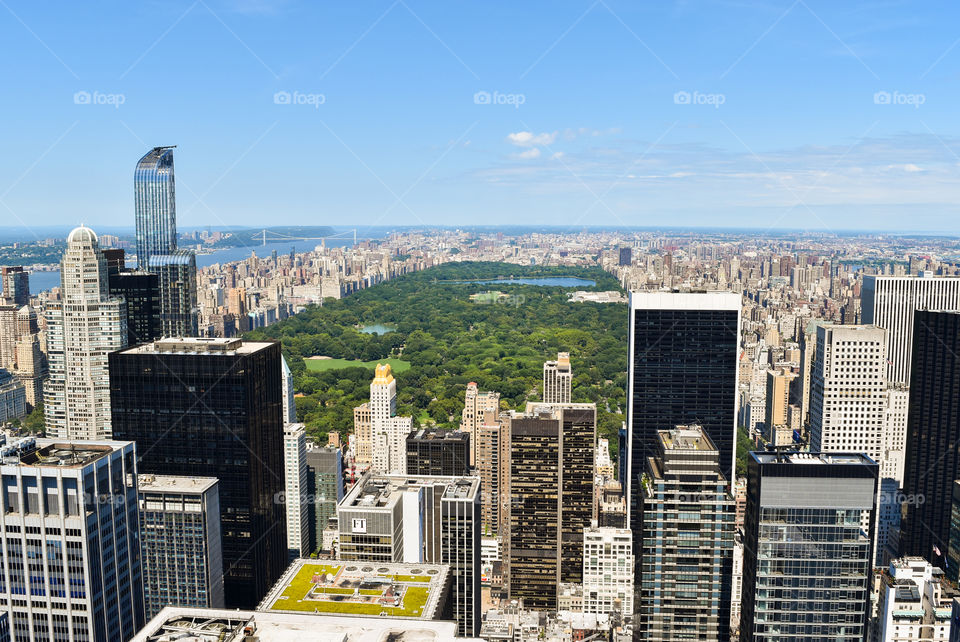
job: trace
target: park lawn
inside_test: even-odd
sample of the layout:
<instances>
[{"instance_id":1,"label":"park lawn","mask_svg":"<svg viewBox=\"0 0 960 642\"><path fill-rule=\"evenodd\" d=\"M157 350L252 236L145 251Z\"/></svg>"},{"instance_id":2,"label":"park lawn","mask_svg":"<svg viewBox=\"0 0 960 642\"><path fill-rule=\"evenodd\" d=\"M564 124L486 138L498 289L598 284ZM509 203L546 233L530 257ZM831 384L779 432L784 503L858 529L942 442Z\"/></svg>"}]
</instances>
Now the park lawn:
<instances>
[{"instance_id":1,"label":"park lawn","mask_svg":"<svg viewBox=\"0 0 960 642\"><path fill-rule=\"evenodd\" d=\"M315 372L321 372L352 367L364 367L372 370L379 364L388 363L394 372L399 373L409 369L410 363L400 359L392 358L368 361L342 359L338 358L330 359L313 359L305 358L304 362L308 371Z\"/></svg>"}]
</instances>

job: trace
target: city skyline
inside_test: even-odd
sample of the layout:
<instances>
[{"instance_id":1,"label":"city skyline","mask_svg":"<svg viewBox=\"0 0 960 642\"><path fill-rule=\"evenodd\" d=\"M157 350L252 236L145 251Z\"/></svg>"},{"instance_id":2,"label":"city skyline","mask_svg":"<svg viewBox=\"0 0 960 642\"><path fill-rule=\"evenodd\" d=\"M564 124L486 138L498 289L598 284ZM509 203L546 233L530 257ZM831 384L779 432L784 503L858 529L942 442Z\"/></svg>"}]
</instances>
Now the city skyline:
<instances>
[{"instance_id":1,"label":"city skyline","mask_svg":"<svg viewBox=\"0 0 960 642\"><path fill-rule=\"evenodd\" d=\"M326 7L291 1L184 2L115 9L105 21L66 8L58 24L25 2L5 4L10 46L28 54L7 84L32 100L5 102L5 116L22 125L8 134L8 154L0 162L2 208L15 226L43 223L114 225L132 218L129 161L155 145L177 144L182 225L255 224L278 213L289 223L333 224L347 216L378 224L490 223L651 225L667 216L678 225L839 230L868 226L881 231L952 231L957 210L960 136L952 115L958 92L950 80L960 54L951 25L956 8L944 2L907 9L893 2L838 6L812 2L670 4L642 7L612 0L517 7L502 3L454 10L435 2L402 2Z\"/></svg>"}]
</instances>

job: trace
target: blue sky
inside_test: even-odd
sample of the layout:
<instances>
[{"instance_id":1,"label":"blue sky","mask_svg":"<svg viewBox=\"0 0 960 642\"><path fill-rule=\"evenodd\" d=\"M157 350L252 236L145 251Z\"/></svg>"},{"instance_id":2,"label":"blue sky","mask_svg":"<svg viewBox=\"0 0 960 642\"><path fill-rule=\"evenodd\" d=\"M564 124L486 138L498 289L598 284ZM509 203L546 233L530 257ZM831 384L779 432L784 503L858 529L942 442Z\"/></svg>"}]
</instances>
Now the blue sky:
<instances>
[{"instance_id":1,"label":"blue sky","mask_svg":"<svg viewBox=\"0 0 960 642\"><path fill-rule=\"evenodd\" d=\"M150 146L175 144L180 225L231 224L458 224L661 225L960 232L960 7L954 2L822 2L813 0L644 2L618 0L489 2L234 0L172 0L160 2L39 3L4 0L0 2L0 115L0 225L133 225L132 175L135 162Z\"/></svg>"}]
</instances>

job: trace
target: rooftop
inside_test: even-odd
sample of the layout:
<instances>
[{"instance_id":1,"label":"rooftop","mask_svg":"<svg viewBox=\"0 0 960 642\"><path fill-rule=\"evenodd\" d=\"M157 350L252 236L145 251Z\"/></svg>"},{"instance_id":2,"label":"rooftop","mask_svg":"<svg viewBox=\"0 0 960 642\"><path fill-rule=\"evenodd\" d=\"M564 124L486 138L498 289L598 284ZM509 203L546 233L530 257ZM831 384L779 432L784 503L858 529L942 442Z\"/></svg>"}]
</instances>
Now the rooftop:
<instances>
[{"instance_id":1,"label":"rooftop","mask_svg":"<svg viewBox=\"0 0 960 642\"><path fill-rule=\"evenodd\" d=\"M149 343L143 344L123 350L120 354L152 354L173 353L196 354L252 354L273 344L269 342L259 342L247 341L237 338L209 338L193 337L165 338Z\"/></svg>"},{"instance_id":2,"label":"rooftop","mask_svg":"<svg viewBox=\"0 0 960 642\"><path fill-rule=\"evenodd\" d=\"M341 501L340 508L362 508L369 509L386 508L396 504L404 492L417 491L423 488L441 485L445 486L443 498L468 500L476 497L480 490L480 477L385 475L370 475L360 480Z\"/></svg>"},{"instance_id":3,"label":"rooftop","mask_svg":"<svg viewBox=\"0 0 960 642\"><path fill-rule=\"evenodd\" d=\"M658 431L659 438L663 445L665 451L687 450L694 451L717 451L716 447L699 425L693 424L689 425L679 425L674 429Z\"/></svg>"},{"instance_id":4,"label":"rooftop","mask_svg":"<svg viewBox=\"0 0 960 642\"><path fill-rule=\"evenodd\" d=\"M138 490L156 493L202 493L218 483L218 479L214 477L196 477L141 474L138 478Z\"/></svg>"},{"instance_id":5,"label":"rooftop","mask_svg":"<svg viewBox=\"0 0 960 642\"><path fill-rule=\"evenodd\" d=\"M0 436L0 458L3 464L7 464L62 468L84 466L122 448L130 442L118 441L60 441L52 439L26 438L14 440L7 442L6 437Z\"/></svg>"},{"instance_id":6,"label":"rooftop","mask_svg":"<svg viewBox=\"0 0 960 642\"><path fill-rule=\"evenodd\" d=\"M316 560L300 559L295 560L258 607L259 611L295 611L311 613L332 613L338 615L388 617L429 620L434 619L442 609L450 570L447 565L335 561L320 563Z\"/></svg>"},{"instance_id":7,"label":"rooftop","mask_svg":"<svg viewBox=\"0 0 960 642\"><path fill-rule=\"evenodd\" d=\"M428 441L464 441L469 439L469 434L465 432L432 428L420 429L408 436L409 439Z\"/></svg>"},{"instance_id":8,"label":"rooftop","mask_svg":"<svg viewBox=\"0 0 960 642\"><path fill-rule=\"evenodd\" d=\"M834 465L843 464L850 465L875 464L871 458L864 454L858 453L814 453L789 451L791 452L752 452L751 454L760 464L777 463L808 464L830 464Z\"/></svg>"},{"instance_id":9,"label":"rooftop","mask_svg":"<svg viewBox=\"0 0 960 642\"><path fill-rule=\"evenodd\" d=\"M415 623L391 617L343 617L331 615L208 609L192 609L176 607L166 607L135 636L131 642L242 642L246 639L244 632L246 628L261 642L443 642L454 639L457 624L451 621L419 621Z\"/></svg>"}]
</instances>

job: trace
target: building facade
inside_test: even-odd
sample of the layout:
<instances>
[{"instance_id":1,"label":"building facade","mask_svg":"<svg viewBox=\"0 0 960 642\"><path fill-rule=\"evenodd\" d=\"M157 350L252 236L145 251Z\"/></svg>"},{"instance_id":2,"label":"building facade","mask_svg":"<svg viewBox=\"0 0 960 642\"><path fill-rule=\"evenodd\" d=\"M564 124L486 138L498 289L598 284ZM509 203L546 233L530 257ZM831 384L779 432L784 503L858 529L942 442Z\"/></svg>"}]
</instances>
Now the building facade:
<instances>
[{"instance_id":1,"label":"building facade","mask_svg":"<svg viewBox=\"0 0 960 642\"><path fill-rule=\"evenodd\" d=\"M430 428L411 432L406 438L407 459L406 470L407 474L433 476L466 476L470 474L469 458L471 449L469 433Z\"/></svg>"},{"instance_id":2,"label":"building facade","mask_svg":"<svg viewBox=\"0 0 960 642\"><path fill-rule=\"evenodd\" d=\"M46 312L49 379L44 386L44 411L47 436L59 439L110 439L111 433L110 386L107 354L125 347L127 338L126 312L124 299L110 296L106 264L96 234L87 227L78 227L70 233L61 265L62 300L48 303Z\"/></svg>"},{"instance_id":3,"label":"building facade","mask_svg":"<svg viewBox=\"0 0 960 642\"><path fill-rule=\"evenodd\" d=\"M310 546L311 550L324 549L322 545L322 533L327 528L331 518L337 516L337 506L344 495L343 462L342 453L339 448L319 446L308 438L305 457L307 480L308 505L306 519L308 525Z\"/></svg>"},{"instance_id":4,"label":"building facade","mask_svg":"<svg viewBox=\"0 0 960 642\"><path fill-rule=\"evenodd\" d=\"M220 608L224 606L222 556L218 483L217 478L140 475L138 481L144 597L147 619L152 618L166 606Z\"/></svg>"},{"instance_id":5,"label":"building facade","mask_svg":"<svg viewBox=\"0 0 960 642\"><path fill-rule=\"evenodd\" d=\"M284 423L284 500L287 530L287 546L290 559L307 556L316 549L311 544L308 501L309 493L306 456L307 446L304 424Z\"/></svg>"},{"instance_id":6,"label":"building facade","mask_svg":"<svg viewBox=\"0 0 960 642\"><path fill-rule=\"evenodd\" d=\"M177 339L167 339L110 354L111 399L115 434L137 442L141 473L160 475L218 477L222 528L225 602L228 608L254 607L287 567L287 552L285 508L278 499L284 491L284 472L279 343L251 342L238 339Z\"/></svg>"},{"instance_id":7,"label":"building facade","mask_svg":"<svg viewBox=\"0 0 960 642\"><path fill-rule=\"evenodd\" d=\"M90 642L108 642L130 639L145 623L137 503L137 477L134 443L111 441L67 441L29 438L0 447L4 507L3 520L2 560L5 571L0 587L0 609L8 613L11 636L15 642L33 642L39 640L82 640Z\"/></svg>"},{"instance_id":8,"label":"building facade","mask_svg":"<svg viewBox=\"0 0 960 642\"><path fill-rule=\"evenodd\" d=\"M30 297L29 282L29 273L21 266L5 266L0 269L0 281L2 281L2 296L9 302L21 307L29 304Z\"/></svg>"},{"instance_id":9,"label":"building facade","mask_svg":"<svg viewBox=\"0 0 960 642\"><path fill-rule=\"evenodd\" d=\"M472 467L477 465L477 451L479 436L479 432L483 426L490 425L496 422L499 414L500 400L500 394L492 391L479 391L476 382L469 382L466 387L464 408L460 424L460 431L467 433L469 437L470 454L469 465Z\"/></svg>"},{"instance_id":10,"label":"building facade","mask_svg":"<svg viewBox=\"0 0 960 642\"><path fill-rule=\"evenodd\" d=\"M745 517L743 582L740 641L818 639L842 642L863 642L867 637L873 569L873 530L878 492L879 464L860 453L752 453L748 457L747 509Z\"/></svg>"},{"instance_id":11,"label":"building facade","mask_svg":"<svg viewBox=\"0 0 960 642\"><path fill-rule=\"evenodd\" d=\"M137 253L138 266L142 269L148 269L150 258L156 255L165 255L174 252L177 248L176 216L173 147L155 147L148 152L138 161L135 172L134 183Z\"/></svg>"},{"instance_id":12,"label":"building facade","mask_svg":"<svg viewBox=\"0 0 960 642\"><path fill-rule=\"evenodd\" d=\"M127 322L127 345L136 345L161 338L160 291L159 276L154 273L139 271L110 271L108 277L110 294L115 297L122 297L125 303Z\"/></svg>"},{"instance_id":13,"label":"building facade","mask_svg":"<svg viewBox=\"0 0 960 642\"><path fill-rule=\"evenodd\" d=\"M946 567L945 556L948 550L953 486L955 480L960 478L960 455L955 444L960 431L960 406L957 402L960 388L960 340L960 313L918 311L914 315L911 374L907 428L907 443L904 479L904 492L908 497L923 498L922 502L916 501L907 503L901 530L901 554L923 557L938 567Z\"/></svg>"},{"instance_id":14,"label":"building facade","mask_svg":"<svg viewBox=\"0 0 960 642\"><path fill-rule=\"evenodd\" d=\"M188 250L180 250L167 254L154 254L148 260L148 270L157 274L159 279L160 313L160 333L162 337L195 337L199 335L199 316L197 286L197 271L195 254Z\"/></svg>"},{"instance_id":15,"label":"building facade","mask_svg":"<svg viewBox=\"0 0 960 642\"><path fill-rule=\"evenodd\" d=\"M684 639L729 640L734 525L734 501L719 465L719 452L700 426L692 425L659 432L659 455L648 460L648 471L643 480L641 551L638 567L638 629L645 631L645 639L665 642Z\"/></svg>"},{"instance_id":16,"label":"building facade","mask_svg":"<svg viewBox=\"0 0 960 642\"><path fill-rule=\"evenodd\" d=\"M569 353L559 352L555 361L545 361L543 368L543 403L570 403L572 391L572 372Z\"/></svg>"},{"instance_id":17,"label":"building facade","mask_svg":"<svg viewBox=\"0 0 960 642\"><path fill-rule=\"evenodd\" d=\"M893 560L880 577L880 589L878 613L874 627L873 639L877 642L902 642L920 640L947 642L950 638L951 626L952 600L948 597L951 592L943 580L943 572L920 557L907 557Z\"/></svg>"},{"instance_id":18,"label":"building facade","mask_svg":"<svg viewBox=\"0 0 960 642\"><path fill-rule=\"evenodd\" d=\"M370 388L370 413L371 463L373 470L385 474L405 474L407 461L406 450L406 439L412 428L412 417L396 416L396 382L389 364L378 364Z\"/></svg>"},{"instance_id":19,"label":"building facade","mask_svg":"<svg viewBox=\"0 0 960 642\"><path fill-rule=\"evenodd\" d=\"M608 614L615 612L625 616L632 616L634 612L634 560L632 534L628 529L600 527L595 523L583 530L583 613Z\"/></svg>"}]
</instances>

